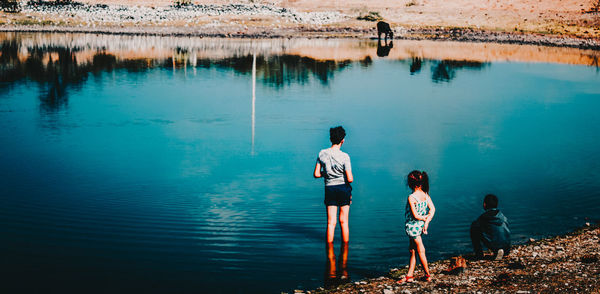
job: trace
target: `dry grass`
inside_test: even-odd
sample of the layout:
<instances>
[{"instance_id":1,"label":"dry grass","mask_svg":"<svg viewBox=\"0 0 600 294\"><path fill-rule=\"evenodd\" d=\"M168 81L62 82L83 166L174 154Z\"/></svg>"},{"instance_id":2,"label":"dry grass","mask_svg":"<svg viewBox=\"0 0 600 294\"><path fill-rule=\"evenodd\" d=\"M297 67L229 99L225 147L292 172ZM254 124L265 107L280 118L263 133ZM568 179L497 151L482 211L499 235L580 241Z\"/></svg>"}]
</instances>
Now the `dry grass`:
<instances>
[{"instance_id":1,"label":"dry grass","mask_svg":"<svg viewBox=\"0 0 600 294\"><path fill-rule=\"evenodd\" d=\"M362 14L357 17L357 20L361 20L374 22L375 21L379 21L383 20L383 18L380 14L380 13L375 11L371 11L365 14Z\"/></svg>"},{"instance_id":2,"label":"dry grass","mask_svg":"<svg viewBox=\"0 0 600 294\"><path fill-rule=\"evenodd\" d=\"M173 4L176 6L184 6L192 4L192 0L173 0Z\"/></svg>"},{"instance_id":3,"label":"dry grass","mask_svg":"<svg viewBox=\"0 0 600 294\"><path fill-rule=\"evenodd\" d=\"M418 5L418 4L416 0L408 0L410 1L406 3L406 7L414 6Z\"/></svg>"}]
</instances>

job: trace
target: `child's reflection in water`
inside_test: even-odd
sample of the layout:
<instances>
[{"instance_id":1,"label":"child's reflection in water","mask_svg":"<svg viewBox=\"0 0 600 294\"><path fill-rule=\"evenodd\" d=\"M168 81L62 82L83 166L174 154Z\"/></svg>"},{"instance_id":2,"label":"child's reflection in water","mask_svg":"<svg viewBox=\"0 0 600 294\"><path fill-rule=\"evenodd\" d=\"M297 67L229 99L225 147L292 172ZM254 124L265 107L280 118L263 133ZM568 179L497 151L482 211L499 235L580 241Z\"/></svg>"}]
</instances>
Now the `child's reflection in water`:
<instances>
[{"instance_id":1,"label":"child's reflection in water","mask_svg":"<svg viewBox=\"0 0 600 294\"><path fill-rule=\"evenodd\" d=\"M327 258L326 265L324 281L324 288L327 289L335 288L339 285L346 283L350 281L348 272L347 268L348 254L348 243L342 242L339 255L339 259L336 264L336 258L333 243L326 243L326 254Z\"/></svg>"}]
</instances>

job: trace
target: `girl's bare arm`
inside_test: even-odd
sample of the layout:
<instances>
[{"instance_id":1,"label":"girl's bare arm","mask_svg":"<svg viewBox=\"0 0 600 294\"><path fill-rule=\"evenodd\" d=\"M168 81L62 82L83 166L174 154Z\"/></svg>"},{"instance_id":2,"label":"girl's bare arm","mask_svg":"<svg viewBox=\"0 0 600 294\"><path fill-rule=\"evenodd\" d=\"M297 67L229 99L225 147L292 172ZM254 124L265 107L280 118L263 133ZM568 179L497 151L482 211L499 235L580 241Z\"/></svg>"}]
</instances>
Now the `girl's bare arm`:
<instances>
[{"instance_id":1,"label":"girl's bare arm","mask_svg":"<svg viewBox=\"0 0 600 294\"><path fill-rule=\"evenodd\" d=\"M320 178L322 176L321 173L321 164L318 162L317 161L313 175L316 178Z\"/></svg>"},{"instance_id":2,"label":"girl's bare arm","mask_svg":"<svg viewBox=\"0 0 600 294\"><path fill-rule=\"evenodd\" d=\"M427 216L425 221L430 222L433 217L435 213L435 207L431 199L431 196L430 198L428 194L427 196L427 204L429 208L429 213Z\"/></svg>"}]
</instances>

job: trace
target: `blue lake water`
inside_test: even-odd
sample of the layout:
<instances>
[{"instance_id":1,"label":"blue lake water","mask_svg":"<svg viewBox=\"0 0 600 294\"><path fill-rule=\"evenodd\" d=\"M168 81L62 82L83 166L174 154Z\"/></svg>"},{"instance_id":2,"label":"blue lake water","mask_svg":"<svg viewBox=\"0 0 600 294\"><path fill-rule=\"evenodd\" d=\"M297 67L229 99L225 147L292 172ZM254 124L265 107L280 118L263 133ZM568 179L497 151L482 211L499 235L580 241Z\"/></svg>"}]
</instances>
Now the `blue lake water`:
<instances>
[{"instance_id":1,"label":"blue lake water","mask_svg":"<svg viewBox=\"0 0 600 294\"><path fill-rule=\"evenodd\" d=\"M325 243L325 212L322 180L311 178L318 150L328 147L328 127L343 125L348 132L343 148L351 157L355 179L350 217L351 240L344 267L337 231L334 252L352 280L383 275L391 268L407 265L407 238L403 229L407 174L415 168L430 173L431 196L438 210L424 241L430 261L471 251L467 227L481 212L482 197L489 192L499 196L501 209L509 219L514 242L563 233L600 218L600 70L596 66L524 61L471 60L468 53L461 59L437 59L416 53L410 58L377 58L376 42L360 41L372 57L355 59L315 58L272 43L278 41L235 40L214 45L205 40L176 47L170 40L119 37L98 45L106 36L3 34L0 65L0 246L2 269L1 292L52 292L275 293L323 286L331 268ZM336 40L322 40L318 45L329 48ZM254 57L256 70L254 100L252 93ZM401 41L390 52L402 50Z\"/></svg>"}]
</instances>

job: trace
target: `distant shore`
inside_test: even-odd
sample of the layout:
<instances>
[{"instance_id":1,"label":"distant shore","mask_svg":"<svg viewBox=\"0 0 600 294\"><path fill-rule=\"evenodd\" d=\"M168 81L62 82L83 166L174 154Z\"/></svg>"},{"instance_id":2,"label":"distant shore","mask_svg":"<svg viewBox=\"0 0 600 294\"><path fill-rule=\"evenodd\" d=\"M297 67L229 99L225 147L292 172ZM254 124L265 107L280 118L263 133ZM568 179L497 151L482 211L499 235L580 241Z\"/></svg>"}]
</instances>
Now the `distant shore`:
<instances>
[{"instance_id":1,"label":"distant shore","mask_svg":"<svg viewBox=\"0 0 600 294\"><path fill-rule=\"evenodd\" d=\"M491 5L483 6L472 0L459 0L464 6L447 8L443 1L401 1L387 5L374 0L372 8L349 0L347 5L319 5L318 1L309 0L268 2L260 1L244 1L234 4L223 1L196 1L192 5L175 6L172 1L119 1L85 1L66 4L32 4L22 1L19 12L1 12L0 31L11 32L66 32L141 35L214 37L233 38L372 38L376 37L375 22L382 19L391 23L397 39L418 40L437 40L541 45L600 50L600 12L595 12L594 2L576 5L567 1L556 7L552 6L549 0L538 1L527 11L508 5L502 9ZM516 5L522 2L510 0Z\"/></svg>"},{"instance_id":2,"label":"distant shore","mask_svg":"<svg viewBox=\"0 0 600 294\"><path fill-rule=\"evenodd\" d=\"M395 282L406 272L406 268L392 270L387 276L345 284L332 289L320 289L309 291L296 290L296 293L381 293L385 294L400 293L494 293L498 291L504 293L600 293L600 226L596 224L583 227L565 235L539 240L531 240L526 244L515 246L509 255L500 261L484 260L475 260L469 255L465 256L468 265L464 271L457 273L448 272L450 260L442 260L429 264L433 275L433 282L416 281L412 283L401 285ZM422 268L418 265L416 275L422 274Z\"/></svg>"}]
</instances>

